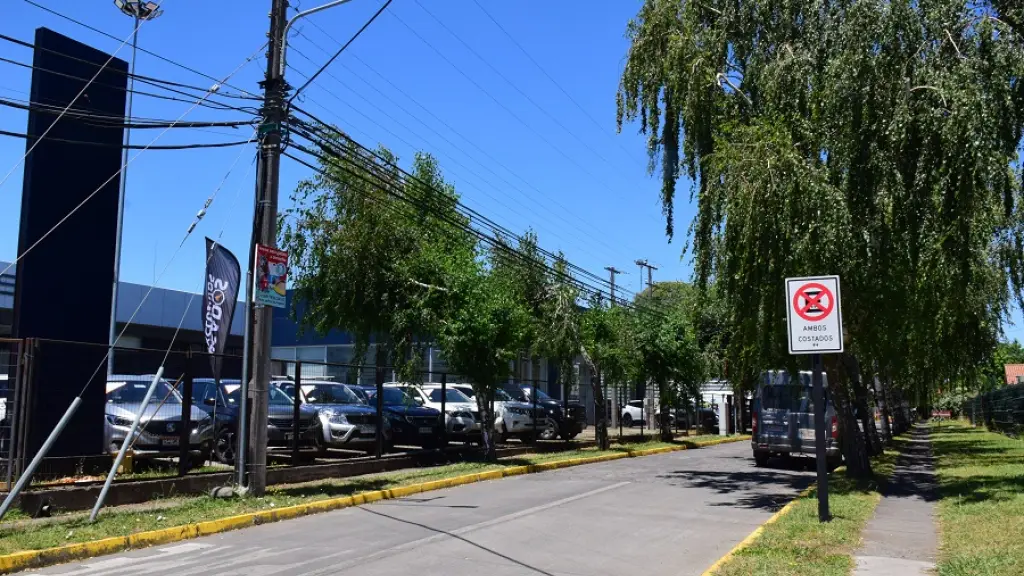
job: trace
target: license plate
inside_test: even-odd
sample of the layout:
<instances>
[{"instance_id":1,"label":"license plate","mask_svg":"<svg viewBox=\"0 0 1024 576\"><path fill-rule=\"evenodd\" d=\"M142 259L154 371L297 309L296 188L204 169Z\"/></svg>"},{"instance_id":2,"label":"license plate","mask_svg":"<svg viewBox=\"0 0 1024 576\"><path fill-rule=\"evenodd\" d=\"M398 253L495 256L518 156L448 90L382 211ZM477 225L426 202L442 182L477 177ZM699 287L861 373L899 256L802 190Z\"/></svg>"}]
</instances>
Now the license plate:
<instances>
[{"instance_id":1,"label":"license plate","mask_svg":"<svg viewBox=\"0 0 1024 576\"><path fill-rule=\"evenodd\" d=\"M361 433L374 433L377 431L376 430L375 426L369 425L363 425L359 427L359 429Z\"/></svg>"},{"instance_id":2,"label":"license plate","mask_svg":"<svg viewBox=\"0 0 1024 576\"><path fill-rule=\"evenodd\" d=\"M422 434L432 434L433 430L431 427L420 427L419 429L419 433Z\"/></svg>"},{"instance_id":3,"label":"license plate","mask_svg":"<svg viewBox=\"0 0 1024 576\"><path fill-rule=\"evenodd\" d=\"M813 441L816 437L814 429L800 429L799 433L799 437L803 440L809 440Z\"/></svg>"},{"instance_id":4,"label":"license plate","mask_svg":"<svg viewBox=\"0 0 1024 576\"><path fill-rule=\"evenodd\" d=\"M179 438L175 437L173 438L165 438L161 440L161 445L166 446L179 446Z\"/></svg>"}]
</instances>

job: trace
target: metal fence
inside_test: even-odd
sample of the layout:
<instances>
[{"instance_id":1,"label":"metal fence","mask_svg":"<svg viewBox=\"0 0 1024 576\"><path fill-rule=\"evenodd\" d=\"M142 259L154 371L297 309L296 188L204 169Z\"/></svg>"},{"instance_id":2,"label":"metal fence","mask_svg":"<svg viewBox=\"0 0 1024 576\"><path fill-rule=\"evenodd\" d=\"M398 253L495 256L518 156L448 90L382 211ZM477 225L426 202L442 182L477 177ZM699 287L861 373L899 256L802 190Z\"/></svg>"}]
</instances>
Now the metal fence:
<instances>
[{"instance_id":1,"label":"metal fence","mask_svg":"<svg viewBox=\"0 0 1024 576\"><path fill-rule=\"evenodd\" d=\"M973 425L984 425L991 429L1013 436L1021 436L1024 432L1024 384L1013 384L977 396L965 402L962 408L962 415L968 419Z\"/></svg>"},{"instance_id":2,"label":"metal fence","mask_svg":"<svg viewBox=\"0 0 1024 576\"><path fill-rule=\"evenodd\" d=\"M51 417L63 413L71 399L83 386L86 400L61 438L47 457L33 475L33 484L92 482L102 479L127 437L130 450L118 478L153 478L232 470L247 440L239 438L242 419L251 420L241 409L241 356L212 356L198 349L175 350L116 348L109 375L96 365L106 349L104 345L34 339L0 341L0 405L7 415L0 424L1 483L16 479L52 428ZM479 444L485 426L502 446L528 445L538 441L577 439L589 426L587 413L596 409L578 384L566 390L541 380L504 381L491 398L480 401L467 378L438 371L415 373L412 384L400 382L395 368L312 361L272 360L269 396L267 443L268 465L296 466L435 449L448 445L474 447ZM45 381L37 375L47 364L75 357L88 359L88 365L71 381ZM159 368L165 368L150 400L144 400ZM492 421L483 422L482 406L491 407ZM214 367L219 365L220 377L214 380ZM136 432L131 430L141 412Z\"/></svg>"}]
</instances>

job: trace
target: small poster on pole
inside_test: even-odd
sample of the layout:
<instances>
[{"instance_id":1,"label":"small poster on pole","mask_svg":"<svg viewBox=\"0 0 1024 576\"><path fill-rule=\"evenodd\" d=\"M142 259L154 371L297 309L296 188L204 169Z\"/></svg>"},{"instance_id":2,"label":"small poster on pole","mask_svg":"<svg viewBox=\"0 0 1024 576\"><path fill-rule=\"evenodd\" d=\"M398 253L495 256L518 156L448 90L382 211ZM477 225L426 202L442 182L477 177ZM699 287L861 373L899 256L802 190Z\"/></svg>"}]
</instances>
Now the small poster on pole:
<instances>
[{"instance_id":1,"label":"small poster on pole","mask_svg":"<svg viewBox=\"0 0 1024 576\"><path fill-rule=\"evenodd\" d=\"M257 245L256 252L254 278L254 303L283 309L286 305L286 287L288 268L288 253L268 246Z\"/></svg>"}]
</instances>

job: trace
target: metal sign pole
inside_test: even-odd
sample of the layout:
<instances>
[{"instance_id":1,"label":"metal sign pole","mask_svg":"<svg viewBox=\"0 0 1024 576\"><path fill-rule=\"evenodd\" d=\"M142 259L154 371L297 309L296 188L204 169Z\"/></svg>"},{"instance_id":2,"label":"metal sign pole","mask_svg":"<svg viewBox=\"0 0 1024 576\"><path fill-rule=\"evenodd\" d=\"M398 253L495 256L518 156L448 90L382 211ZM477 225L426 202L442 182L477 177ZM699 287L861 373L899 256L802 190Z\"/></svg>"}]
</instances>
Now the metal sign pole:
<instances>
[{"instance_id":1,"label":"metal sign pole","mask_svg":"<svg viewBox=\"0 0 1024 576\"><path fill-rule=\"evenodd\" d=\"M812 367L812 378L814 410L815 448L817 475L817 493L819 522L826 522L830 520L828 493L828 466L826 458L826 447L827 437L826 432L824 388L822 374L823 369L822 356L814 353L811 357Z\"/></svg>"}]
</instances>

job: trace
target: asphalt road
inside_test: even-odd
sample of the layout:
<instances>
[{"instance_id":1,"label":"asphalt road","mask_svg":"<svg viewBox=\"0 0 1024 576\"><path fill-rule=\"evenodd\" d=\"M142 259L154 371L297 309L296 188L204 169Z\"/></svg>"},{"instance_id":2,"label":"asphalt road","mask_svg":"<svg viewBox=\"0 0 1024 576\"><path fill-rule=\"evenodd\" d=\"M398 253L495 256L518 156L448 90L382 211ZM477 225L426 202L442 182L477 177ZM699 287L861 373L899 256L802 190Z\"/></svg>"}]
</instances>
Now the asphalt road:
<instances>
[{"instance_id":1,"label":"asphalt road","mask_svg":"<svg viewBox=\"0 0 1024 576\"><path fill-rule=\"evenodd\" d=\"M702 449L603 463L468 485L329 513L46 569L38 573L95 576L138 574L176 576L215 574L246 576L338 574L368 576L403 574L461 576L549 575L553 576L645 574L698 575L812 481L813 473L795 466L755 469L747 441Z\"/></svg>"}]
</instances>

